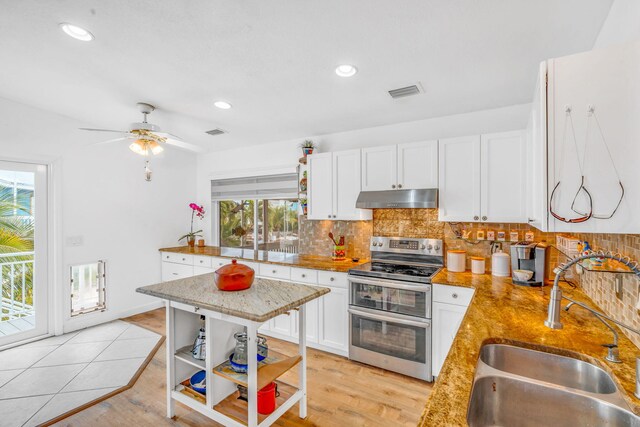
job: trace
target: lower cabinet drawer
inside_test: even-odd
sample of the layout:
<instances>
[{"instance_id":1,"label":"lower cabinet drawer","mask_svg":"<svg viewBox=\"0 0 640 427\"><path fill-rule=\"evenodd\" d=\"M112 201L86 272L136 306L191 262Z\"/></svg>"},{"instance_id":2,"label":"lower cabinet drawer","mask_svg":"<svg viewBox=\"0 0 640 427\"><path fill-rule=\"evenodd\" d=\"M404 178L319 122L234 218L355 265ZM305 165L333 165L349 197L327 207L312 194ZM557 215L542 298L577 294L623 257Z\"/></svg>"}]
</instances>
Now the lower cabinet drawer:
<instances>
[{"instance_id":1,"label":"lower cabinet drawer","mask_svg":"<svg viewBox=\"0 0 640 427\"><path fill-rule=\"evenodd\" d=\"M291 280L295 282L305 283L310 284L317 284L318 280L318 271L314 270L297 268L291 268Z\"/></svg>"},{"instance_id":2,"label":"lower cabinet drawer","mask_svg":"<svg viewBox=\"0 0 640 427\"><path fill-rule=\"evenodd\" d=\"M193 276L194 272L194 267L191 265L187 265L168 262L162 262L162 281L164 282L174 280L181 279Z\"/></svg>"},{"instance_id":3,"label":"lower cabinet drawer","mask_svg":"<svg viewBox=\"0 0 640 427\"><path fill-rule=\"evenodd\" d=\"M318 271L318 284L322 286L336 287L341 288L348 288L348 279L346 273L340 273L328 271Z\"/></svg>"},{"instance_id":4,"label":"lower cabinet drawer","mask_svg":"<svg viewBox=\"0 0 640 427\"><path fill-rule=\"evenodd\" d=\"M190 254L184 254L169 252L162 252L162 261L165 262L177 263L180 264L193 265L194 256Z\"/></svg>"},{"instance_id":5,"label":"lower cabinet drawer","mask_svg":"<svg viewBox=\"0 0 640 427\"><path fill-rule=\"evenodd\" d=\"M469 305L473 296L474 290L470 288L439 284L433 284L433 301L437 302L465 306Z\"/></svg>"},{"instance_id":6,"label":"lower cabinet drawer","mask_svg":"<svg viewBox=\"0 0 640 427\"><path fill-rule=\"evenodd\" d=\"M291 276L291 271L290 267L286 267L277 265L269 264L260 264L259 269L259 275L265 277L272 278L276 279L289 280Z\"/></svg>"}]
</instances>

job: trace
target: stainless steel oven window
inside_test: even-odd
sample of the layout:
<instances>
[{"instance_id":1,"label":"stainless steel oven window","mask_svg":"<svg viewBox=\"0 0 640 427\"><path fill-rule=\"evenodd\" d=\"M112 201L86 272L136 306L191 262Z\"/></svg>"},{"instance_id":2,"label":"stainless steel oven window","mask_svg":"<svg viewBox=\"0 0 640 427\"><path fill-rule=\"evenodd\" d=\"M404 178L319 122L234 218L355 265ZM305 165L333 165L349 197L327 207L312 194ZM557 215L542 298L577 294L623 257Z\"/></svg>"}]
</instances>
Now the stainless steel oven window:
<instances>
[{"instance_id":1,"label":"stainless steel oven window","mask_svg":"<svg viewBox=\"0 0 640 427\"><path fill-rule=\"evenodd\" d=\"M385 283L380 281L365 279L360 279L352 278L350 286L351 293L350 298L350 304L359 307L379 310L406 315L424 318L428 318L430 313L430 286L420 286Z\"/></svg>"},{"instance_id":2,"label":"stainless steel oven window","mask_svg":"<svg viewBox=\"0 0 640 427\"><path fill-rule=\"evenodd\" d=\"M428 357L427 348L429 324L419 325L414 322L407 324L400 320L391 319L385 320L378 316L372 316L351 312L351 345L371 351L406 360L419 363L426 363Z\"/></svg>"}]
</instances>

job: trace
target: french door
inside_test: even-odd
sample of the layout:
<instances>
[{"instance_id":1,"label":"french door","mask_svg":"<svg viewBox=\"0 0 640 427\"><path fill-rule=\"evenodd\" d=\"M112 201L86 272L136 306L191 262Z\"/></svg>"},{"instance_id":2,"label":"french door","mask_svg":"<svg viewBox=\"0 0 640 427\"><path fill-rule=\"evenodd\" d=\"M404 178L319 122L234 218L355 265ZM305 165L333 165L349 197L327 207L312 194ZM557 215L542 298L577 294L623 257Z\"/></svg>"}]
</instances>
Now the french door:
<instances>
[{"instance_id":1,"label":"french door","mask_svg":"<svg viewBox=\"0 0 640 427\"><path fill-rule=\"evenodd\" d=\"M0 304L0 347L31 338L46 334L48 330L48 256L48 199L47 166L27 163L9 162L0 161L0 277L2 289Z\"/></svg>"}]
</instances>

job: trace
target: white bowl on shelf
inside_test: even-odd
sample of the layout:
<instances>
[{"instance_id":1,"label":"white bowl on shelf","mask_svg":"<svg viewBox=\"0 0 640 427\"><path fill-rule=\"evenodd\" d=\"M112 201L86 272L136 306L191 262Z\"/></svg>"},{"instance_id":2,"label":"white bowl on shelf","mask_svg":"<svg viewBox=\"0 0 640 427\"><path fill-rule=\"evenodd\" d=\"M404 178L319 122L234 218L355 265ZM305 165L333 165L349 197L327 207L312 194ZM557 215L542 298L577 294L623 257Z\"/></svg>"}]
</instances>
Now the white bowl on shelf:
<instances>
[{"instance_id":1,"label":"white bowl on shelf","mask_svg":"<svg viewBox=\"0 0 640 427\"><path fill-rule=\"evenodd\" d=\"M533 276L533 272L529 270L513 270L513 277L518 281L526 281L530 280Z\"/></svg>"}]
</instances>

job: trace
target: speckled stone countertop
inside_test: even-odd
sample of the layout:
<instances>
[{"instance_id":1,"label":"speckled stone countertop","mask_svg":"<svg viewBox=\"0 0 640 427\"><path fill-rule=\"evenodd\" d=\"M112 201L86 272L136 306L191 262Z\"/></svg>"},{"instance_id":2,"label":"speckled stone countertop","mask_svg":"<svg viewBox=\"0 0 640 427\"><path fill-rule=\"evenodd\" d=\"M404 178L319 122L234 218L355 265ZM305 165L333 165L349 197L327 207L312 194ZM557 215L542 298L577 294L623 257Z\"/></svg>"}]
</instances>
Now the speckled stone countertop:
<instances>
[{"instance_id":1,"label":"speckled stone countertop","mask_svg":"<svg viewBox=\"0 0 640 427\"><path fill-rule=\"evenodd\" d=\"M310 255L293 254L232 248L222 248L213 246L197 247L191 248L187 246L163 248L158 251L186 254L242 259L249 261L268 263L294 267L341 272L347 272L349 269L369 261L366 259L360 259L357 263L349 259L341 261L334 261L329 257Z\"/></svg>"},{"instance_id":2,"label":"speckled stone countertop","mask_svg":"<svg viewBox=\"0 0 640 427\"><path fill-rule=\"evenodd\" d=\"M621 363L611 363L604 360L606 350L600 344L611 343L613 338L611 332L589 312L576 306L569 312L561 312L561 319L564 325L563 329L553 330L544 326L548 304L550 286L540 289L513 285L510 278L498 278L487 275L473 275L469 272L463 273L453 273L443 270L432 281L436 283L475 288L475 293L438 378L427 401L419 426L467 426L466 414L476 366L481 346L486 343L515 343L526 347L578 358L599 366L612 375L629 406L636 414L640 414L640 401L633 396L635 385L635 358L640 355L640 350L620 332L619 347ZM560 284L565 295L585 303L592 307L597 307L584 293L565 284Z\"/></svg>"},{"instance_id":3,"label":"speckled stone countertop","mask_svg":"<svg viewBox=\"0 0 640 427\"><path fill-rule=\"evenodd\" d=\"M246 290L232 292L220 291L214 283L214 273L210 273L138 288L137 292L157 297L166 300L174 301L221 313L259 322L263 322L279 315L330 292L328 288L316 286L312 286L255 277L252 287Z\"/></svg>"}]
</instances>

